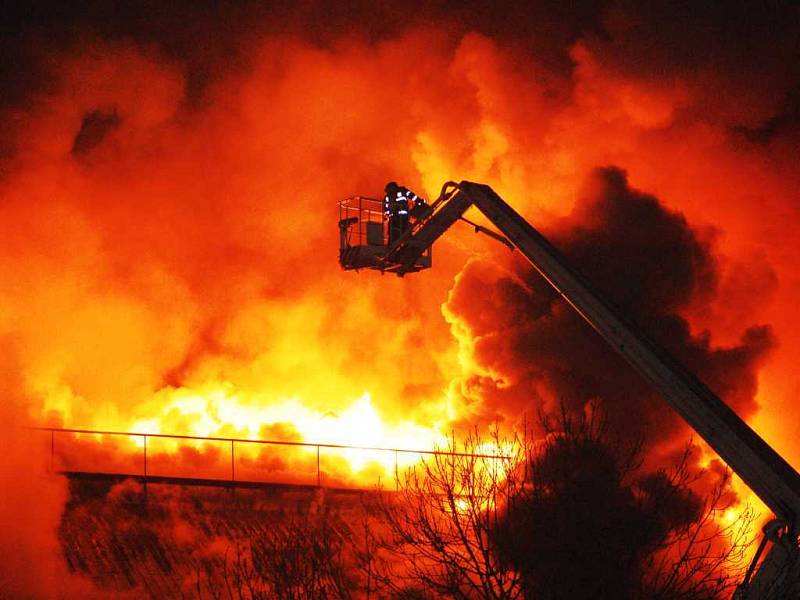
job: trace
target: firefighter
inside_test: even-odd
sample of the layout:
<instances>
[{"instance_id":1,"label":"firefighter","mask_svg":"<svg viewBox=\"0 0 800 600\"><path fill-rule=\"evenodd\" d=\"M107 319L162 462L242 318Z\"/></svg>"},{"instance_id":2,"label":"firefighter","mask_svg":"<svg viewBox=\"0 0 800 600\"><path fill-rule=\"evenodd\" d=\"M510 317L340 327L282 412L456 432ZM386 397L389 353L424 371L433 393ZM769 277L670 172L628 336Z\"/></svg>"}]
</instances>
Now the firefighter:
<instances>
[{"instance_id":1,"label":"firefighter","mask_svg":"<svg viewBox=\"0 0 800 600\"><path fill-rule=\"evenodd\" d=\"M390 246L409 228L409 208L408 199L406 193L407 189L400 186L395 182L391 181L385 186L384 207L384 214L388 220L389 238L388 242Z\"/></svg>"},{"instance_id":2,"label":"firefighter","mask_svg":"<svg viewBox=\"0 0 800 600\"><path fill-rule=\"evenodd\" d=\"M428 210L428 205L425 199L419 196L404 186L399 186L396 182L392 181L385 186L384 213L389 223L389 243L390 247L410 226L409 218L410 214L417 220L425 216Z\"/></svg>"}]
</instances>

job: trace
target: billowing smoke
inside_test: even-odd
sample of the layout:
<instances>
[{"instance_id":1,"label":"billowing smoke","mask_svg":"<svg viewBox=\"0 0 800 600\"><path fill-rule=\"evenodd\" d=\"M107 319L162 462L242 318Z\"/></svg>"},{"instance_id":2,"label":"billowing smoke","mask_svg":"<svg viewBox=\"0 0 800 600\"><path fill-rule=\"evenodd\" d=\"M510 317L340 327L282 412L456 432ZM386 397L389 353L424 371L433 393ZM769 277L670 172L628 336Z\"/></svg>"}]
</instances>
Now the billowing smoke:
<instances>
[{"instance_id":1,"label":"billowing smoke","mask_svg":"<svg viewBox=\"0 0 800 600\"><path fill-rule=\"evenodd\" d=\"M8 10L0 39L0 338L13 401L0 404L4 424L43 423L226 435L298 435L294 414L343 415L367 392L383 421L411 431L503 417L513 423L524 410L599 397L619 426L643 425L653 440L668 446L682 438L678 420L522 263L458 227L435 247L433 271L402 279L341 273L337 267L336 200L352 194L376 195L393 178L431 198L446 179L469 179L487 183L547 233L609 299L707 381L792 461L800 456L795 424L800 330L794 324L800 287L795 271L800 241L790 230L800 217L798 7L792 3L758 7L683 8L673 3L588 2L574 9L550 0L476 7L447 4L219 3L53 6L38 1ZM64 490L28 476L40 462L9 450L3 481L22 482L2 498L13 523L34 495L53 499L32 531L30 556L45 556ZM419 444L416 434L390 440L397 445ZM2 532L2 549L16 543Z\"/></svg>"},{"instance_id":2,"label":"billowing smoke","mask_svg":"<svg viewBox=\"0 0 800 600\"><path fill-rule=\"evenodd\" d=\"M525 413L535 422L539 410L552 411L561 403L579 411L589 400L601 400L615 430L656 443L673 438L676 432L685 433L679 418L666 405L550 287L531 267L519 259L502 262L474 259L458 277L443 310L475 365L456 385L459 391L494 419L497 413L516 421ZM630 188L625 173L613 167L594 171L571 215L553 224L550 239L593 286L623 316L682 361L745 418L754 413L758 370L775 342L770 327L745 323L740 341L727 347L714 346L708 331L693 331L682 314L694 303L711 303L718 294L719 273L714 253L713 231L699 232L692 229L681 214L668 210L654 197Z\"/></svg>"},{"instance_id":3,"label":"billowing smoke","mask_svg":"<svg viewBox=\"0 0 800 600\"><path fill-rule=\"evenodd\" d=\"M0 451L3 457L0 467L0 530L0 552L3 558L0 567L0 597L27 599L70 597L96 598L92 584L84 579L68 572L56 535L68 495L67 480L51 472L48 448L36 433L27 429L29 407L20 380L21 370L16 358L16 345L12 337L0 337L0 349L3 359L0 376L3 393L2 414L5 430L0 439Z\"/></svg>"}]
</instances>

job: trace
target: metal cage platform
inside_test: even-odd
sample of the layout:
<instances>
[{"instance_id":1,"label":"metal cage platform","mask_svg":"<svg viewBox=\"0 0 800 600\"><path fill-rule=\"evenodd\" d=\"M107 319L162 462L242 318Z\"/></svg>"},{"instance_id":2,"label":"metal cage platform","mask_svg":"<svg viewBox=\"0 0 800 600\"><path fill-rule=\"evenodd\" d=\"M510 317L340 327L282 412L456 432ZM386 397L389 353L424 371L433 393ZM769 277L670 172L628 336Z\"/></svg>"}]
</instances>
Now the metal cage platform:
<instances>
[{"instance_id":1,"label":"metal cage platform","mask_svg":"<svg viewBox=\"0 0 800 600\"><path fill-rule=\"evenodd\" d=\"M427 248L414 262L410 269L394 258L394 250L403 243L407 235L403 235L390 246L388 232L388 222L384 214L382 200L361 196L353 196L339 202L339 229L340 243L339 260L341 267L345 270L371 269L383 272L395 272L402 273L426 269L432 266L431 247ZM410 227L406 234L412 233Z\"/></svg>"}]
</instances>

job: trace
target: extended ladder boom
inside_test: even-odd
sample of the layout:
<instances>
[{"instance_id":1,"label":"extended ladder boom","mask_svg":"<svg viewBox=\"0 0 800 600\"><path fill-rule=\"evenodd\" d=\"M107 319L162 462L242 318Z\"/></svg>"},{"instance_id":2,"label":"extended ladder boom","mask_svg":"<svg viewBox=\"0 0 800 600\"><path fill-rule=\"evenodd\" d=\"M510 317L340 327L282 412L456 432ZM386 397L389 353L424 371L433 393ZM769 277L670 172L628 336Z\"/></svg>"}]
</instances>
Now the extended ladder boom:
<instances>
[{"instance_id":1,"label":"extended ladder boom","mask_svg":"<svg viewBox=\"0 0 800 600\"><path fill-rule=\"evenodd\" d=\"M779 536L774 523L769 536L773 546L751 583L752 568L739 592L741 598L783 598L787 584L798 578L797 536L800 528L800 475L731 409L694 375L614 311L567 262L551 244L487 185L463 181L459 184L448 183L426 217L415 223L381 258L375 268L390 270L400 275L415 271L419 256L473 205L493 223L567 302L647 381L663 396L672 407L782 521L780 525L785 534Z\"/></svg>"},{"instance_id":2,"label":"extended ladder boom","mask_svg":"<svg viewBox=\"0 0 800 600\"><path fill-rule=\"evenodd\" d=\"M569 265L560 253L535 229L487 185L463 181L445 188L442 199L448 204L419 226L408 239L429 245L473 204L519 249L532 265L591 326L648 381L731 468L793 532L797 533L800 514L800 475L733 411L695 376L613 311ZM413 260L413 248L401 244L393 253L398 260Z\"/></svg>"},{"instance_id":3,"label":"extended ladder boom","mask_svg":"<svg viewBox=\"0 0 800 600\"><path fill-rule=\"evenodd\" d=\"M587 322L651 384L687 422L773 511L796 531L800 514L800 475L720 399L690 372L621 318L593 292L587 283L569 267L558 251L538 232L487 186L463 181L459 188L491 222L501 230L541 274Z\"/></svg>"}]
</instances>

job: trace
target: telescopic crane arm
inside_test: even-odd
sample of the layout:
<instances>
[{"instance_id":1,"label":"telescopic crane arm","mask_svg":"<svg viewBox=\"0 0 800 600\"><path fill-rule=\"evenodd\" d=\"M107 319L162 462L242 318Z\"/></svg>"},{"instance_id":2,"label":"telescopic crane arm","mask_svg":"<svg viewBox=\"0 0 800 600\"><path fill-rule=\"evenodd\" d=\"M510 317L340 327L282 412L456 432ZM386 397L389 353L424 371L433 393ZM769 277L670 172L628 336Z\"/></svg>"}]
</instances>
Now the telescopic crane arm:
<instances>
[{"instance_id":1,"label":"telescopic crane arm","mask_svg":"<svg viewBox=\"0 0 800 600\"><path fill-rule=\"evenodd\" d=\"M552 245L487 185L464 181L457 184L447 183L426 217L417 222L383 254L378 257L375 268L392 271L400 275L418 270L420 256L473 205L513 244L562 297L647 381L663 396L672 407L754 492L780 520L771 524L766 532L773 545L754 577L751 569L738 593L740 598L784 598L786 588L798 579L799 564L797 542L800 531L800 475L731 409L700 380L613 310L568 263Z\"/></svg>"}]
</instances>

